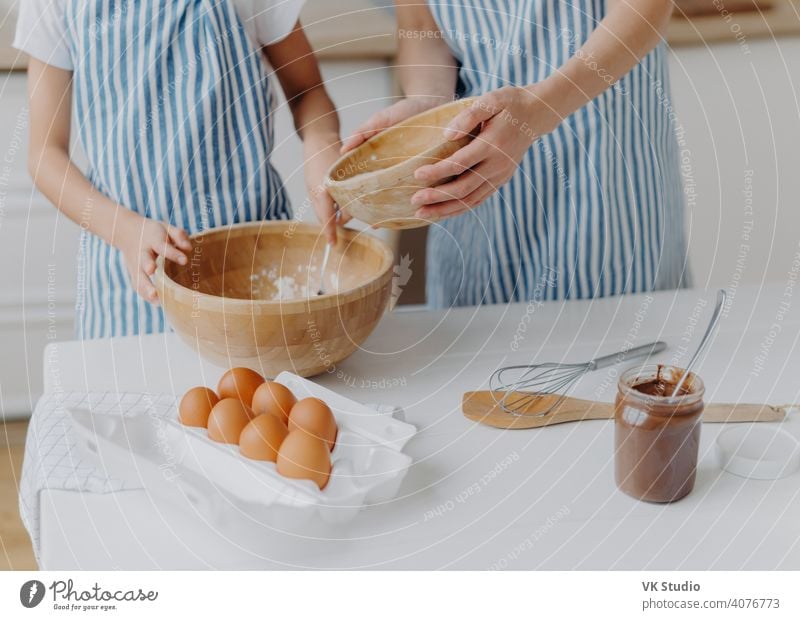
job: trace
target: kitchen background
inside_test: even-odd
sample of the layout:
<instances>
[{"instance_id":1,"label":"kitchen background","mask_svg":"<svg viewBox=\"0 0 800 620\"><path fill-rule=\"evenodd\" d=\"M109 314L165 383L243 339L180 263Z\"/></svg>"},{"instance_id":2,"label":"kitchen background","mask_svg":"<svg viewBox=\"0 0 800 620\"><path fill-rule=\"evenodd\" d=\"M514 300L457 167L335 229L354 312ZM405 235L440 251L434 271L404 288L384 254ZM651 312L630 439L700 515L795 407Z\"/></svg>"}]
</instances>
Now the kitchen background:
<instances>
[{"instance_id":1,"label":"kitchen background","mask_svg":"<svg viewBox=\"0 0 800 620\"><path fill-rule=\"evenodd\" d=\"M800 222L800 103L796 86L800 81L800 2L781 0L679 0L669 33L674 98L673 105L681 144L692 264L696 286L734 288L740 283L782 279L798 249ZM27 125L24 59L11 49L17 0L0 0L0 247L3 268L0 272L0 415L7 420L28 415L41 389L41 355L47 340L70 338L72 331L74 273L78 230L33 190L26 168ZM342 115L343 134L348 134L361 121L399 95L391 65L395 47L393 13L366 0L309 0L302 18L322 64L329 90ZM296 208L305 201L300 145L293 133L288 110L281 108L278 121L279 145L274 161L286 180ZM420 304L424 255L424 232L412 231L392 240L399 253L411 255L413 275L401 301Z\"/></svg>"}]
</instances>

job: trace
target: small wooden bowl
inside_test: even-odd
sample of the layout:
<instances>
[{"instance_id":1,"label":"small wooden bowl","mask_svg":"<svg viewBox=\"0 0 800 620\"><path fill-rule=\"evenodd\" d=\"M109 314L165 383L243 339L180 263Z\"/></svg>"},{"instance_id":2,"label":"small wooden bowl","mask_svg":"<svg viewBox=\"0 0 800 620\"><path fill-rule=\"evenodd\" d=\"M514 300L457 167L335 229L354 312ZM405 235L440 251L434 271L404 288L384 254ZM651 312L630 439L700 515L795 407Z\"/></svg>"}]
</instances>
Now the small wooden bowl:
<instances>
[{"instance_id":1,"label":"small wooden bowl","mask_svg":"<svg viewBox=\"0 0 800 620\"><path fill-rule=\"evenodd\" d=\"M326 239L318 226L290 221L272 221L236 225L207 231L192 237L193 248L186 267L159 258L155 281L168 322L185 342L189 343L205 358L224 367L247 366L271 378L286 370L302 376L309 376L328 371L355 351L372 332L384 314L391 294L394 257L389 247L373 235L342 229L328 265L329 282L338 276L340 281L339 291L317 297L319 271ZM312 297L274 301L264 291L263 274L284 276L309 272L309 267L313 270L308 278Z\"/></svg>"},{"instance_id":2,"label":"small wooden bowl","mask_svg":"<svg viewBox=\"0 0 800 620\"><path fill-rule=\"evenodd\" d=\"M462 99L432 109L409 118L371 138L338 160L330 169L326 182L329 192L339 206L360 220L374 226L397 229L423 227L431 222L413 217L418 207L411 204L411 198L418 190L432 186L414 179L414 173L420 166L435 163L448 157L470 142L472 135L453 141L443 138L443 130L455 116L473 103L474 99Z\"/></svg>"}]
</instances>

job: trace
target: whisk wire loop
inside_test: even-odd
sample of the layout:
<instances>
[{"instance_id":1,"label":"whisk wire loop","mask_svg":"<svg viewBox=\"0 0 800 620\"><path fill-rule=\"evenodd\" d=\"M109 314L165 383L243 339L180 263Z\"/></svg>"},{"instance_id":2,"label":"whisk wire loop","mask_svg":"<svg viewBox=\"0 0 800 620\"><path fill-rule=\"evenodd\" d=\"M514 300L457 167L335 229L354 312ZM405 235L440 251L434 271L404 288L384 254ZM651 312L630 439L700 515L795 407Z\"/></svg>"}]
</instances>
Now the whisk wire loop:
<instances>
[{"instance_id":1,"label":"whisk wire loop","mask_svg":"<svg viewBox=\"0 0 800 620\"><path fill-rule=\"evenodd\" d=\"M659 341L581 363L568 363L548 362L537 364L513 365L500 368L491 375L489 383L497 405L505 412L515 416L534 417L547 416L558 408L567 396L574 383L589 372L635 358L648 356L663 351L666 347L666 343ZM517 374L516 379L512 380L504 379L511 374ZM498 399L497 394L503 395Z\"/></svg>"}]
</instances>

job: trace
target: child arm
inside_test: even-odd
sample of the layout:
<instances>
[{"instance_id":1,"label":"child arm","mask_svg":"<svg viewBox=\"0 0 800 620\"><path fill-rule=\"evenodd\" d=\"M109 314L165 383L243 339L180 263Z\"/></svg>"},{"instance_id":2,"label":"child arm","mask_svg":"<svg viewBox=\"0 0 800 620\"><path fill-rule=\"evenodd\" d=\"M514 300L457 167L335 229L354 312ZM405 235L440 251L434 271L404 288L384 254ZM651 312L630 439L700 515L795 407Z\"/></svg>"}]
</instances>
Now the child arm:
<instances>
[{"instance_id":1,"label":"child arm","mask_svg":"<svg viewBox=\"0 0 800 620\"><path fill-rule=\"evenodd\" d=\"M317 215L329 241L336 241L335 209L333 201L328 194L323 183L330 167L338 158L340 143L338 113L326 91L316 58L299 21L290 34L279 42L265 47L264 52L280 83L292 113L296 130L304 145L305 177L310 197ZM342 223L346 220L342 212Z\"/></svg>"},{"instance_id":2,"label":"child arm","mask_svg":"<svg viewBox=\"0 0 800 620\"><path fill-rule=\"evenodd\" d=\"M31 58L28 70L28 88L30 124L28 168L35 185L61 212L84 229L98 236L121 251L133 283L138 293L151 302L157 301L157 293L149 278L154 273L156 254L185 265L187 259L183 252L192 248L185 231L143 217L108 198L94 186L74 163L70 157L72 72Z\"/></svg>"}]
</instances>

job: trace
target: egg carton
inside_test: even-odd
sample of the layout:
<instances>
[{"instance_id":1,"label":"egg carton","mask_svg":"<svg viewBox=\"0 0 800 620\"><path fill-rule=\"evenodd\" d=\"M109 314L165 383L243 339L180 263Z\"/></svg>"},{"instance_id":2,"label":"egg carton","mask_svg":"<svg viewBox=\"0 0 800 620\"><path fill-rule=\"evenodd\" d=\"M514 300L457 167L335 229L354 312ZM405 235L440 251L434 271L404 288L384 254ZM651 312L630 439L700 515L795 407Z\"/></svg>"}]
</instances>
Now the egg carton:
<instances>
[{"instance_id":1,"label":"egg carton","mask_svg":"<svg viewBox=\"0 0 800 620\"><path fill-rule=\"evenodd\" d=\"M149 415L146 408L126 416L98 414L78 409L70 411L79 448L91 456L105 475L122 479L132 485L140 484L152 495L175 500L176 493L211 522L219 525L247 518L293 532L316 520L335 525L351 521L364 506L385 502L395 497L413 459L401 451L417 431L414 426L365 406L292 373L283 372L274 380L288 387L299 399L314 396L329 404L339 428L335 447L331 455L332 470L328 485L321 491L313 481L290 479L279 474L274 463L252 460L241 456L238 446L219 443L209 439L205 429L184 426L178 420L177 407L173 407L166 416Z\"/></svg>"}]
</instances>

